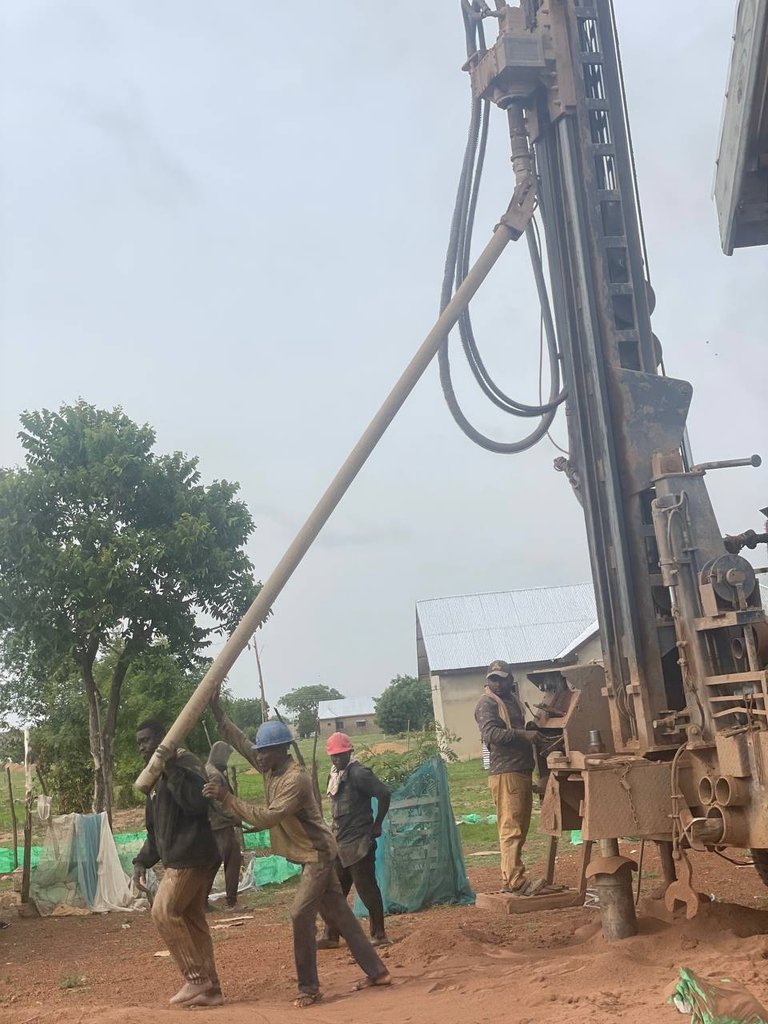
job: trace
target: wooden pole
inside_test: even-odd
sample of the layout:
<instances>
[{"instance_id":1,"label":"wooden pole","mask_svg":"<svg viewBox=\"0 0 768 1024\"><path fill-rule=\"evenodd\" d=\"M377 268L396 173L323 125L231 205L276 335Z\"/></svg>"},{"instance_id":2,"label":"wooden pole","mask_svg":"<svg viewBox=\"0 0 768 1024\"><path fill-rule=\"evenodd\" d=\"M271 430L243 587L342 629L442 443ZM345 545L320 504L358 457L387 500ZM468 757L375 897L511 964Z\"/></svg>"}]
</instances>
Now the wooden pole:
<instances>
[{"instance_id":1,"label":"wooden pole","mask_svg":"<svg viewBox=\"0 0 768 1024\"><path fill-rule=\"evenodd\" d=\"M262 722L267 721L267 717L268 707L266 701L263 675L259 652L255 633L253 639L253 646L257 664L260 692L260 699L262 714Z\"/></svg>"},{"instance_id":2,"label":"wooden pole","mask_svg":"<svg viewBox=\"0 0 768 1024\"><path fill-rule=\"evenodd\" d=\"M35 767L41 787L43 795L48 796L49 792L45 776L40 766L36 763Z\"/></svg>"},{"instance_id":3,"label":"wooden pole","mask_svg":"<svg viewBox=\"0 0 768 1024\"><path fill-rule=\"evenodd\" d=\"M554 880L555 869L558 844L558 836L550 836L547 858L547 864L545 878L547 884L551 886Z\"/></svg>"},{"instance_id":4,"label":"wooden pole","mask_svg":"<svg viewBox=\"0 0 768 1024\"><path fill-rule=\"evenodd\" d=\"M207 725L203 719L202 724L203 728L207 741L209 745L209 750L212 749L213 744L208 730Z\"/></svg>"},{"instance_id":5,"label":"wooden pole","mask_svg":"<svg viewBox=\"0 0 768 1024\"><path fill-rule=\"evenodd\" d=\"M19 865L18 856L18 825L11 776L10 766L6 764L6 771L8 787L13 836L13 849L14 869L17 869Z\"/></svg>"},{"instance_id":6,"label":"wooden pole","mask_svg":"<svg viewBox=\"0 0 768 1024\"><path fill-rule=\"evenodd\" d=\"M231 783L233 792L236 797L238 796L237 766L233 765L229 769L231 777Z\"/></svg>"},{"instance_id":7,"label":"wooden pole","mask_svg":"<svg viewBox=\"0 0 768 1024\"><path fill-rule=\"evenodd\" d=\"M316 718L315 727L312 756L312 778L313 788L318 806L322 811L322 797L319 784L317 761L317 747L320 728L320 723L319 718Z\"/></svg>"},{"instance_id":8,"label":"wooden pole","mask_svg":"<svg viewBox=\"0 0 768 1024\"><path fill-rule=\"evenodd\" d=\"M30 761L29 730L25 728L24 733L25 759L25 811L24 834L23 870L22 879L21 902L25 904L29 902L31 871L32 821L32 779Z\"/></svg>"}]
</instances>

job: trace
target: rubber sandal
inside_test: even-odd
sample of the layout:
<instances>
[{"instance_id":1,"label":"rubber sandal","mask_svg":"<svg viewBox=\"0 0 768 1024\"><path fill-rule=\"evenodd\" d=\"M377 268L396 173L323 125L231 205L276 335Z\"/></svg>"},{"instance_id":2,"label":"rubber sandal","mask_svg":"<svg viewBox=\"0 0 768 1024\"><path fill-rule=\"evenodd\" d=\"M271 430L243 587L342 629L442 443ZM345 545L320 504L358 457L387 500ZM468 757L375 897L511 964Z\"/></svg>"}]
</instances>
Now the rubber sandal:
<instances>
[{"instance_id":1,"label":"rubber sandal","mask_svg":"<svg viewBox=\"0 0 768 1024\"><path fill-rule=\"evenodd\" d=\"M294 1007L299 1008L307 1008L319 1002L322 998L322 992L318 992L316 993L300 993L298 997L293 1002Z\"/></svg>"}]
</instances>

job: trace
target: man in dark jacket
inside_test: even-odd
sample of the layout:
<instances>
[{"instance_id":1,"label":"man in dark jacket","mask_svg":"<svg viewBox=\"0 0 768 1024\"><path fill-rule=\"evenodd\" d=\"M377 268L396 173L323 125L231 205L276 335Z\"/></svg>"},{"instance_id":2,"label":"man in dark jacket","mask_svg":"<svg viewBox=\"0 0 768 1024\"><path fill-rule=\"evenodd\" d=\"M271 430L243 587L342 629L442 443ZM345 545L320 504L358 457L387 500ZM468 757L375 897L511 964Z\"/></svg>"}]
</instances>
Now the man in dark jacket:
<instances>
[{"instance_id":1,"label":"man in dark jacket","mask_svg":"<svg viewBox=\"0 0 768 1024\"><path fill-rule=\"evenodd\" d=\"M369 914L369 924L372 946L387 945L382 897L375 875L376 839L382 835L382 824L390 805L390 791L371 770L353 758L353 745L347 733L337 732L330 736L326 744L326 749L331 758L332 768L328 783L327 792L331 800L332 826L338 848L336 869L345 898L354 885ZM325 934L318 942L318 949L338 948L339 932L327 925ZM371 802L374 797L377 801L377 813L374 821Z\"/></svg>"},{"instance_id":2,"label":"man in dark jacket","mask_svg":"<svg viewBox=\"0 0 768 1024\"><path fill-rule=\"evenodd\" d=\"M242 861L239 820L226 813L220 804L211 802L209 818L214 837L223 864L227 907L232 909L236 906ZM227 780L227 764L233 748L225 741L217 741L212 744L205 770L208 781L217 783L229 792L233 792Z\"/></svg>"},{"instance_id":3,"label":"man in dark jacket","mask_svg":"<svg viewBox=\"0 0 768 1024\"><path fill-rule=\"evenodd\" d=\"M219 862L219 855L209 823L209 805L202 791L207 778L199 760L187 750L159 746L166 731L162 724L152 719L140 724L137 733L137 745L146 764L156 751L164 758L163 772L146 802L147 840L134 861L134 883L144 885L147 869L161 861L165 870L152 906L152 919L184 978L184 985L170 1000L171 1004L181 1004L186 1007L222 1005L223 999L214 961L213 948L205 912L212 874Z\"/></svg>"},{"instance_id":4,"label":"man in dark jacket","mask_svg":"<svg viewBox=\"0 0 768 1024\"><path fill-rule=\"evenodd\" d=\"M534 754L533 747L538 739L538 732L525 727L524 711L516 693L515 683L509 664L496 660L489 667L485 690L474 711L483 744L489 749L489 787L496 807L503 883L503 890L511 892L528 892L522 850L529 828L532 810Z\"/></svg>"}]
</instances>

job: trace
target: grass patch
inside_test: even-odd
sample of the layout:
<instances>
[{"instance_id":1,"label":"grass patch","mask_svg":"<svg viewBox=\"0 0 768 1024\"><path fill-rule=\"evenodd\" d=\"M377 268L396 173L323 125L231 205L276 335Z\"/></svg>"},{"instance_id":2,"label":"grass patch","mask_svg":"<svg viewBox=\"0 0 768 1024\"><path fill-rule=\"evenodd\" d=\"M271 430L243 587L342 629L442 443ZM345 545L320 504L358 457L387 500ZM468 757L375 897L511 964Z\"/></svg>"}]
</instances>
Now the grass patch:
<instances>
[{"instance_id":1,"label":"grass patch","mask_svg":"<svg viewBox=\"0 0 768 1024\"><path fill-rule=\"evenodd\" d=\"M482 758L446 764L453 812L457 821L467 814L477 814L486 817L495 813L495 808L488 786L488 773L483 769ZM465 854L493 850L499 845L496 824L484 822L476 824L463 823L457 827ZM263 779L257 772L249 772L250 765L238 754L233 754L230 762L238 767L238 794L245 800L263 800ZM549 837L538 832L538 805L535 801L530 833L525 846L525 860L534 861L546 855ZM320 787L323 792L331 761L326 754L322 743L318 743L317 756ZM309 766L312 758L312 740L302 740L299 745ZM364 737L366 745L371 746L392 739L381 734ZM494 864L494 857L482 858L482 864ZM329 818L329 808L326 800L324 814ZM479 864L481 858L472 858L470 863Z\"/></svg>"},{"instance_id":2,"label":"grass patch","mask_svg":"<svg viewBox=\"0 0 768 1024\"><path fill-rule=\"evenodd\" d=\"M70 974L62 977L59 982L59 988L63 990L70 990L83 988L87 985L87 980L85 976Z\"/></svg>"}]
</instances>

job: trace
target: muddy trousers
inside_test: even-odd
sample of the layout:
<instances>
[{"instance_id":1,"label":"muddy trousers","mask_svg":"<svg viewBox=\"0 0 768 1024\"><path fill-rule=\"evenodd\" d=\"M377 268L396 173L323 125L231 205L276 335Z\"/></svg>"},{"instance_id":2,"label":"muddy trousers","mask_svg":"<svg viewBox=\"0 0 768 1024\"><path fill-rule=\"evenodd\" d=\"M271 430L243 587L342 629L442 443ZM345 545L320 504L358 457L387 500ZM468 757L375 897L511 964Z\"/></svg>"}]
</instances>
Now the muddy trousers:
<instances>
[{"instance_id":1,"label":"muddy trousers","mask_svg":"<svg viewBox=\"0 0 768 1024\"><path fill-rule=\"evenodd\" d=\"M219 989L219 981L215 966L212 941L206 918L206 904L211 882L213 866L177 869L166 868L152 905L152 918L160 935L184 978L192 982L210 981L214 989Z\"/></svg>"},{"instance_id":2,"label":"muddy trousers","mask_svg":"<svg viewBox=\"0 0 768 1024\"><path fill-rule=\"evenodd\" d=\"M354 959L368 977L372 979L385 975L387 970L366 936L344 897L333 861L323 861L313 864L305 864L291 910L293 929L295 960L299 993L314 994L320 990L317 969L316 915L321 914L327 925L343 937Z\"/></svg>"},{"instance_id":3,"label":"muddy trousers","mask_svg":"<svg viewBox=\"0 0 768 1024\"><path fill-rule=\"evenodd\" d=\"M375 875L376 842L374 841L368 854L354 864L344 867L338 857L335 863L335 867L344 897L348 896L353 884L362 902L368 911L370 935L372 939L385 939L384 911L382 897ZM332 941L338 941L339 933L327 924L324 937Z\"/></svg>"},{"instance_id":4,"label":"muddy trousers","mask_svg":"<svg viewBox=\"0 0 768 1024\"><path fill-rule=\"evenodd\" d=\"M220 829L214 829L213 834L224 870L226 901L229 906L234 906L237 901L239 883L242 864L242 854L237 829L233 826L227 826Z\"/></svg>"},{"instance_id":5,"label":"muddy trousers","mask_svg":"<svg viewBox=\"0 0 768 1024\"><path fill-rule=\"evenodd\" d=\"M508 889L515 889L521 886L525 879L525 867L522 860L522 849L529 830L532 808L532 775L527 773L509 772L489 776L489 788L496 808L501 860L501 871L504 887Z\"/></svg>"}]
</instances>

